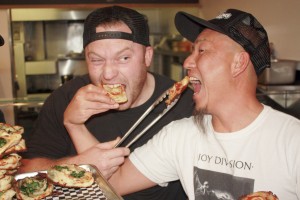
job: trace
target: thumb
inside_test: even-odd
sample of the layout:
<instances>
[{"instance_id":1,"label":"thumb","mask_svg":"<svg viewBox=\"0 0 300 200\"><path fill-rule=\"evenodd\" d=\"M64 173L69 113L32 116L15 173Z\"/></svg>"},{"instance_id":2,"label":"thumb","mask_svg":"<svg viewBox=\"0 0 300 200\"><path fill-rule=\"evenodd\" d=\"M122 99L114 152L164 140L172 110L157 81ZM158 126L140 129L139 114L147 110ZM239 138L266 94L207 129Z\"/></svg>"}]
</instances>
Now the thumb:
<instances>
[{"instance_id":1,"label":"thumb","mask_svg":"<svg viewBox=\"0 0 300 200\"><path fill-rule=\"evenodd\" d=\"M114 148L115 145L119 142L121 138L119 137L115 138L117 139L111 141L98 144L97 146L101 148L102 149L110 149Z\"/></svg>"}]
</instances>

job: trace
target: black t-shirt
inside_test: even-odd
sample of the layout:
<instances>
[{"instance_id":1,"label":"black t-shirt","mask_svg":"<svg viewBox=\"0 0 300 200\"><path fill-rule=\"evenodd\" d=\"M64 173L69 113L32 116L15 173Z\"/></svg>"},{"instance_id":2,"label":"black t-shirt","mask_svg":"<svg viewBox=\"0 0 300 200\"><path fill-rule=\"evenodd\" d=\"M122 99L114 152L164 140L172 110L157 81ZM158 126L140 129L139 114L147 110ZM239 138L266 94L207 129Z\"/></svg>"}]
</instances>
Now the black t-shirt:
<instances>
[{"instance_id":1,"label":"black t-shirt","mask_svg":"<svg viewBox=\"0 0 300 200\"><path fill-rule=\"evenodd\" d=\"M5 120L3 112L0 110L0 123L3 122L1 123L5 123Z\"/></svg>"},{"instance_id":2,"label":"black t-shirt","mask_svg":"<svg viewBox=\"0 0 300 200\"><path fill-rule=\"evenodd\" d=\"M66 83L51 94L44 103L33 131L26 142L28 151L21 155L25 158L46 157L56 159L68 156L75 155L76 151L70 137L63 124L63 115L66 108L78 89L90 83L88 75L84 75L76 78ZM174 84L174 81L164 76L153 74L155 79L155 88L154 92L149 100L140 106L123 111L118 111L112 110L99 114L93 116L85 123L88 129L99 141L104 142L113 140L118 136L122 137L144 112L163 92ZM192 98L192 92L189 88L182 95L177 104L138 140L130 147L131 151L144 144L164 126L172 121L186 117L191 116L194 105ZM152 188L125 196L124 199L150 200L183 199L187 199L179 181L171 182L167 187L156 186ZM165 108L165 104L161 103L147 116L122 144L123 145L142 130Z\"/></svg>"}]
</instances>

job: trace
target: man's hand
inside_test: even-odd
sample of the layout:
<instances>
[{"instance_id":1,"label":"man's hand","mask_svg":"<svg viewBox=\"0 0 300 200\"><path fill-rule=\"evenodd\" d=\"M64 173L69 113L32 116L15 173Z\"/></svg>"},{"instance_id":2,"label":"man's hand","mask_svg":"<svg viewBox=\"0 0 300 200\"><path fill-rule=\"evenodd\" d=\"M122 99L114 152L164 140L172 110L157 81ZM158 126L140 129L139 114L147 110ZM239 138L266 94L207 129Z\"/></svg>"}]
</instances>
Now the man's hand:
<instances>
[{"instance_id":1,"label":"man's hand","mask_svg":"<svg viewBox=\"0 0 300 200\"><path fill-rule=\"evenodd\" d=\"M75 124L80 125L82 124L92 116L92 115L104 112L111 109L115 109L119 107L119 104L115 103L111 98L107 96L107 92L101 87L96 86L91 84L88 85L83 87L79 89L71 101L64 113L64 124L66 125L71 124Z\"/></svg>"},{"instance_id":2,"label":"man's hand","mask_svg":"<svg viewBox=\"0 0 300 200\"><path fill-rule=\"evenodd\" d=\"M114 148L114 145L118 142L120 138L116 139L116 140L104 143L100 143L94 146L82 153L76 156L63 158L54 160L46 158L22 159L21 161L23 165L19 169L18 173L30 172L35 171L46 170L55 165L64 164L92 164L98 168L105 178L110 178L113 173L124 163L125 157L129 155L130 151L129 149L124 147Z\"/></svg>"},{"instance_id":3,"label":"man's hand","mask_svg":"<svg viewBox=\"0 0 300 200\"><path fill-rule=\"evenodd\" d=\"M77 156L78 161L77 162L81 163L92 164L96 166L101 172L106 179L110 178L113 173L118 169L120 165L124 163L125 157L129 155L131 153L130 152L129 148L122 147L116 148L114 148L114 146L120 139L121 138L116 139L116 140L104 143L100 143L96 145L85 151Z\"/></svg>"},{"instance_id":4,"label":"man's hand","mask_svg":"<svg viewBox=\"0 0 300 200\"><path fill-rule=\"evenodd\" d=\"M69 104L64 113L64 124L70 136L78 154L82 153L91 147L98 143L98 141L87 129L84 123L89 119L92 115L104 112L111 109L115 109L119 107L119 104L115 103L108 95L107 97L107 93L100 85L99 87L91 84L83 87L79 89Z\"/></svg>"}]
</instances>

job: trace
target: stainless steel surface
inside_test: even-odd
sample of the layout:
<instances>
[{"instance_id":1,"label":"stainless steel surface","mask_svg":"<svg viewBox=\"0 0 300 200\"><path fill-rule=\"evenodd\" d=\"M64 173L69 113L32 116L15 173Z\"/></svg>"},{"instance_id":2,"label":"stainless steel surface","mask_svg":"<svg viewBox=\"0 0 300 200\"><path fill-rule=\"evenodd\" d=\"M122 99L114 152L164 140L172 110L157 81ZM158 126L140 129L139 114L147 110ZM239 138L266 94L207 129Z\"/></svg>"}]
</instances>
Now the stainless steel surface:
<instances>
[{"instance_id":1,"label":"stainless steel surface","mask_svg":"<svg viewBox=\"0 0 300 200\"><path fill-rule=\"evenodd\" d=\"M12 21L37 21L58 20L81 20L85 19L88 14L93 10L89 9L62 9L42 8L22 8L18 9L12 9Z\"/></svg>"},{"instance_id":2,"label":"stainless steel surface","mask_svg":"<svg viewBox=\"0 0 300 200\"><path fill-rule=\"evenodd\" d=\"M58 62L58 72L60 76L69 75L77 76L80 75L86 74L88 73L87 69L87 65L85 60L83 59L64 58L63 58L62 59L58 59L57 64Z\"/></svg>"},{"instance_id":3,"label":"stainless steel surface","mask_svg":"<svg viewBox=\"0 0 300 200\"><path fill-rule=\"evenodd\" d=\"M119 195L117 193L107 180L103 177L101 173L95 166L86 164L87 165L79 165L82 167L91 172L92 172L94 178L96 183L97 183L101 190L104 194L106 196L107 200L123 200L123 198Z\"/></svg>"},{"instance_id":4,"label":"stainless steel surface","mask_svg":"<svg viewBox=\"0 0 300 200\"><path fill-rule=\"evenodd\" d=\"M288 109L292 109L294 106L296 104L300 102L300 84L284 85L266 85L260 84L259 83L258 88L262 93L262 95L265 95L271 98L272 99L284 108ZM300 111L300 110L298 111L299 113Z\"/></svg>"},{"instance_id":5,"label":"stainless steel surface","mask_svg":"<svg viewBox=\"0 0 300 200\"><path fill-rule=\"evenodd\" d=\"M300 84L283 85L273 85L259 84L258 87L266 91L300 91Z\"/></svg>"},{"instance_id":6,"label":"stainless steel surface","mask_svg":"<svg viewBox=\"0 0 300 200\"><path fill-rule=\"evenodd\" d=\"M141 122L151 111L167 97L169 93L169 91L172 87L168 89L164 92L164 93L157 98L157 99L143 114L135 123L127 132L115 146L116 147L118 147L131 133ZM169 105L167 105L167 106L155 119L132 140L125 146L128 147L132 144L138 139L150 128L163 116L175 105L180 97L180 95Z\"/></svg>"},{"instance_id":7,"label":"stainless steel surface","mask_svg":"<svg viewBox=\"0 0 300 200\"><path fill-rule=\"evenodd\" d=\"M271 62L271 66L270 68L266 68L260 76L258 81L259 83L268 84L290 84L294 82L294 80L295 82L297 61L289 60L274 60Z\"/></svg>"}]
</instances>

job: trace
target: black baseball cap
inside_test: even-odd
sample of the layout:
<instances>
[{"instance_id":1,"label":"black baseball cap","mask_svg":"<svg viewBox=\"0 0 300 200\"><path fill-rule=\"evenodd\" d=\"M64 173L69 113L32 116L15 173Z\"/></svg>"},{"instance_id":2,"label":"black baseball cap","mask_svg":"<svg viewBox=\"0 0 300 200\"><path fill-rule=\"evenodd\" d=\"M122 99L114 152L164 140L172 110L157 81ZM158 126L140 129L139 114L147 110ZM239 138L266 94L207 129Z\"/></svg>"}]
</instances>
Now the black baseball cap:
<instances>
[{"instance_id":1,"label":"black baseball cap","mask_svg":"<svg viewBox=\"0 0 300 200\"><path fill-rule=\"evenodd\" d=\"M4 40L2 36L0 34L0 46L3 46L4 44Z\"/></svg>"},{"instance_id":2,"label":"black baseball cap","mask_svg":"<svg viewBox=\"0 0 300 200\"><path fill-rule=\"evenodd\" d=\"M135 10L119 6L112 6L108 7L98 8L88 15L84 23L83 44L83 49L90 43L97 40L106 39L124 39L132 41L141 44L145 46L150 46L149 37L149 30L148 21L146 17L140 13ZM115 21L122 21L131 29L132 33L128 33L115 31L101 32L96 33L96 27L104 23L114 22Z\"/></svg>"},{"instance_id":3,"label":"black baseball cap","mask_svg":"<svg viewBox=\"0 0 300 200\"><path fill-rule=\"evenodd\" d=\"M251 14L240 10L234 9L229 9L224 12L213 19L209 20L205 20L184 12L178 12L175 17L175 25L180 34L192 42L194 42L200 33L206 28L211 29L217 31L226 35L242 46L249 54L252 62L255 68L256 74L259 75L265 68L270 67L270 50L267 32L264 28L255 17Z\"/></svg>"}]
</instances>

